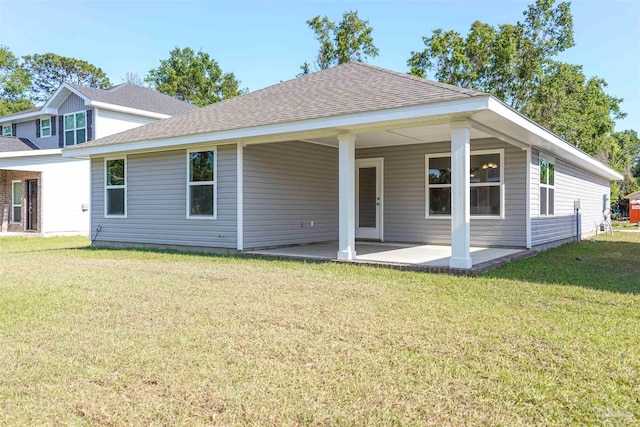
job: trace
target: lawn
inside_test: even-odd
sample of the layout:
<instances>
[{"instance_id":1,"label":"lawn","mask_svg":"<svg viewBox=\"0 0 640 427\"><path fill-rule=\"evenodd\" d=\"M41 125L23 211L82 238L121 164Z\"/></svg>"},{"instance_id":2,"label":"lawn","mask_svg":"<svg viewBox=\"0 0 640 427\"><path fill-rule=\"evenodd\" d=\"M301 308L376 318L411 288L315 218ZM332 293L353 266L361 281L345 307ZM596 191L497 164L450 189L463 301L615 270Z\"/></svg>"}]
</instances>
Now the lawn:
<instances>
[{"instance_id":1,"label":"lawn","mask_svg":"<svg viewBox=\"0 0 640 427\"><path fill-rule=\"evenodd\" d=\"M396 271L340 264L323 264L142 251L89 249L82 238L0 238L0 425L340 425L639 425L640 415L640 233L619 233L595 243L570 244L475 278Z\"/></svg>"}]
</instances>

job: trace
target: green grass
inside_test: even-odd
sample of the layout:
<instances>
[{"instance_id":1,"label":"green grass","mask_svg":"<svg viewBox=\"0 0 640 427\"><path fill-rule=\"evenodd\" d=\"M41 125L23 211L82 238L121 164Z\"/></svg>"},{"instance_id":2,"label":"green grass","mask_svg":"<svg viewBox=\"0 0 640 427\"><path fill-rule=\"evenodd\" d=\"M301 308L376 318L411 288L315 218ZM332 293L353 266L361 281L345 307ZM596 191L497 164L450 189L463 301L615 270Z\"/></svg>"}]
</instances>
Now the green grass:
<instances>
[{"instance_id":1,"label":"green grass","mask_svg":"<svg viewBox=\"0 0 640 427\"><path fill-rule=\"evenodd\" d=\"M568 245L476 278L404 272L340 264L322 264L142 251L86 249L87 241L79 238L0 238L0 425L274 425L638 425L640 415L640 233L619 233L603 241Z\"/></svg>"},{"instance_id":2,"label":"green grass","mask_svg":"<svg viewBox=\"0 0 640 427\"><path fill-rule=\"evenodd\" d=\"M635 229L640 229L640 228L637 223L631 223L628 221L622 221L612 220L612 226L617 229L624 229L628 228Z\"/></svg>"}]
</instances>

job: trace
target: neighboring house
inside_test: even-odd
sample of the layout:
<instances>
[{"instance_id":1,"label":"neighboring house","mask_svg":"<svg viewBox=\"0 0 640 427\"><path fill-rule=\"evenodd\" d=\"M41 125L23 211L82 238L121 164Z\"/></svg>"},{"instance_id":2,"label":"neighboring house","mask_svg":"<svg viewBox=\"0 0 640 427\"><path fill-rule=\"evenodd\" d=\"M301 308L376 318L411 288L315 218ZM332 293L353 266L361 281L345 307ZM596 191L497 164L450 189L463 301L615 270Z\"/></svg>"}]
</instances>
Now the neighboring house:
<instances>
[{"instance_id":1,"label":"neighboring house","mask_svg":"<svg viewBox=\"0 0 640 427\"><path fill-rule=\"evenodd\" d=\"M625 196L625 199L629 200L629 219L630 223L640 223L640 191L636 191Z\"/></svg>"},{"instance_id":2,"label":"neighboring house","mask_svg":"<svg viewBox=\"0 0 640 427\"><path fill-rule=\"evenodd\" d=\"M451 267L470 268L470 247L474 245L527 248L573 240L576 233L574 200L581 199L582 233L591 234L602 218L602 201L610 193L610 182L622 176L489 95L359 63L348 63L259 90L175 117L64 150L63 157L91 158L92 192L92 231L99 230L94 244L106 245L225 249L230 252L269 247L338 241L337 259L355 259L355 239L452 245Z\"/></svg>"},{"instance_id":3,"label":"neighboring house","mask_svg":"<svg viewBox=\"0 0 640 427\"><path fill-rule=\"evenodd\" d=\"M61 234L89 234L90 182L89 161L61 157L62 148L75 146L194 109L192 105L175 99L147 88L130 84L123 84L104 90L89 88L65 82L43 106L1 117L0 158L0 232L14 232L33 231L44 235Z\"/></svg>"}]
</instances>

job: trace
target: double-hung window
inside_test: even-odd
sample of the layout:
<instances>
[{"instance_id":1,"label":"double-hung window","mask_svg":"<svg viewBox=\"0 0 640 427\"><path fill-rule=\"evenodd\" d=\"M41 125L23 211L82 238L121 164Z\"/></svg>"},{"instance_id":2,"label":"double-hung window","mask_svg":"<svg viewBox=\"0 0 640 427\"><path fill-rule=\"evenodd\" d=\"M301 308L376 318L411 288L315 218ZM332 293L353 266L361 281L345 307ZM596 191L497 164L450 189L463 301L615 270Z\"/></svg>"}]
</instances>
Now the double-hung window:
<instances>
[{"instance_id":1,"label":"double-hung window","mask_svg":"<svg viewBox=\"0 0 640 427\"><path fill-rule=\"evenodd\" d=\"M187 153L187 217L190 218L213 219L216 217L216 188L217 184L216 175L216 149L203 151L191 151Z\"/></svg>"},{"instance_id":2,"label":"double-hung window","mask_svg":"<svg viewBox=\"0 0 640 427\"><path fill-rule=\"evenodd\" d=\"M64 115L64 146L71 146L83 143L86 141L86 111L73 113Z\"/></svg>"},{"instance_id":3,"label":"double-hung window","mask_svg":"<svg viewBox=\"0 0 640 427\"><path fill-rule=\"evenodd\" d=\"M21 222L22 216L22 185L21 181L12 181L12 214L11 223L17 223Z\"/></svg>"},{"instance_id":4,"label":"double-hung window","mask_svg":"<svg viewBox=\"0 0 640 427\"><path fill-rule=\"evenodd\" d=\"M503 171L503 150L473 151L470 157L469 183L470 187L470 212L472 216L494 218L503 216L503 186L504 182ZM449 154L426 155L426 212L426 217L447 218L451 216L451 158Z\"/></svg>"},{"instance_id":5,"label":"double-hung window","mask_svg":"<svg viewBox=\"0 0 640 427\"><path fill-rule=\"evenodd\" d=\"M2 128L2 136L12 136L12 126L10 125L3 125Z\"/></svg>"},{"instance_id":6,"label":"double-hung window","mask_svg":"<svg viewBox=\"0 0 640 427\"><path fill-rule=\"evenodd\" d=\"M43 137L50 137L51 135L51 120L50 118L48 119L42 119L40 122L40 136Z\"/></svg>"},{"instance_id":7,"label":"double-hung window","mask_svg":"<svg viewBox=\"0 0 640 427\"><path fill-rule=\"evenodd\" d=\"M126 165L126 158L119 158L117 159L109 159L105 160L106 175L105 196L105 216L115 216L126 217L126 182L127 178Z\"/></svg>"},{"instance_id":8,"label":"double-hung window","mask_svg":"<svg viewBox=\"0 0 640 427\"><path fill-rule=\"evenodd\" d=\"M541 156L539 161L540 169L539 195L540 199L540 215L549 216L554 215L555 201L555 163L553 159Z\"/></svg>"}]
</instances>

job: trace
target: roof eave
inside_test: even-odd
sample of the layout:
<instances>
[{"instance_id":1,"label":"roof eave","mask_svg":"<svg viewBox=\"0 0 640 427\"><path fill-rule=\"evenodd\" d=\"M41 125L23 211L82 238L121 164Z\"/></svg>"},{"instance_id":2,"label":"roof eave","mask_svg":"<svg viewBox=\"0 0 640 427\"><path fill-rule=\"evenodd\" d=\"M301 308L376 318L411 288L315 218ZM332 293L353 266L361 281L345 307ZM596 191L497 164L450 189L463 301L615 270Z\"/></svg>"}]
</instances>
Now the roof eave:
<instances>
[{"instance_id":1,"label":"roof eave","mask_svg":"<svg viewBox=\"0 0 640 427\"><path fill-rule=\"evenodd\" d=\"M261 143L321 136L329 136L345 132L356 132L367 129L386 127L390 129L401 124L405 126L409 123L423 124L439 117L471 117L479 113L489 111L499 116L503 120L521 128L533 137L526 141L521 141L524 145L545 150L545 145L551 145L556 156L585 167L590 167L594 173L610 180L621 180L622 175L581 151L507 105L490 95L483 95L442 102L423 104L405 107L289 122L206 133L148 140L138 140L102 145L78 146L63 150L62 157L78 157L83 158L129 152L154 151L204 143L217 144L242 142L253 143Z\"/></svg>"},{"instance_id":2,"label":"roof eave","mask_svg":"<svg viewBox=\"0 0 640 427\"><path fill-rule=\"evenodd\" d=\"M596 174L610 180L622 180L623 176L619 173L569 143L519 112L504 103L491 95L489 102L489 110L525 130L541 140L549 143L552 147L555 155L566 160L575 162L582 166L588 166L593 167ZM545 151L543 144L539 144L527 142L530 146L541 149Z\"/></svg>"},{"instance_id":3,"label":"roof eave","mask_svg":"<svg viewBox=\"0 0 640 427\"><path fill-rule=\"evenodd\" d=\"M171 117L171 115L160 113L128 107L99 101L94 101L92 100L86 105L96 108L117 112L139 116L144 117L156 119L163 119Z\"/></svg>"},{"instance_id":4,"label":"roof eave","mask_svg":"<svg viewBox=\"0 0 640 427\"><path fill-rule=\"evenodd\" d=\"M57 109L47 108L43 108L39 110L12 116L6 117L0 117L0 124L7 123L16 123L28 120L46 116L57 115Z\"/></svg>"},{"instance_id":5,"label":"roof eave","mask_svg":"<svg viewBox=\"0 0 640 427\"><path fill-rule=\"evenodd\" d=\"M62 153L62 149L43 149L41 150L30 150L18 151L0 152L0 159L6 158L25 157L56 155Z\"/></svg>"},{"instance_id":6,"label":"roof eave","mask_svg":"<svg viewBox=\"0 0 640 427\"><path fill-rule=\"evenodd\" d=\"M440 116L459 114L471 114L488 108L489 95L485 96L468 97L450 101L417 105L413 106L319 118L214 132L142 141L131 141L106 145L86 146L77 146L63 150L63 157L87 157L133 151L146 151L208 142L219 144L251 141L268 142L274 142L282 140L283 136L290 138L302 138L310 134L319 135L330 135L348 131L353 128L384 124L392 128L395 124L411 121L420 122Z\"/></svg>"}]
</instances>

